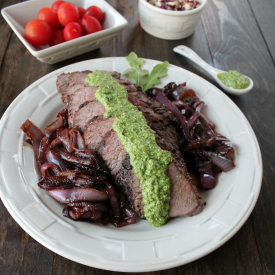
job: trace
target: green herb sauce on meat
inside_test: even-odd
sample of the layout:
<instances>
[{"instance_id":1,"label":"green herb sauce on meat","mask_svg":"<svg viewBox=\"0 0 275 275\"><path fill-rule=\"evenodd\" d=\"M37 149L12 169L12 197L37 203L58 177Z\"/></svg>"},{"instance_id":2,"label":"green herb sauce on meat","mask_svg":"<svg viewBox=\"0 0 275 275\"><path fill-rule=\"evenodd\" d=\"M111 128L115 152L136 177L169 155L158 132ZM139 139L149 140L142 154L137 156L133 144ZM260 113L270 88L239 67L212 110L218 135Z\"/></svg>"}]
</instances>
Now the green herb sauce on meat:
<instances>
[{"instance_id":1,"label":"green herb sauce on meat","mask_svg":"<svg viewBox=\"0 0 275 275\"><path fill-rule=\"evenodd\" d=\"M121 85L110 75L102 71L96 71L86 76L85 83L94 86L99 86L96 93L96 99L103 104L106 110L104 117L116 116L115 120L113 124L113 128L116 132L122 144L130 157L130 160L136 174L140 180L143 192L144 204L144 213L146 218L151 225L157 227L164 225L168 217L170 197L170 181L167 175L167 166L172 160L170 152L162 150L157 144L155 138L155 133L148 125L142 113L137 108L128 101L128 94L126 88Z\"/></svg>"}]
</instances>

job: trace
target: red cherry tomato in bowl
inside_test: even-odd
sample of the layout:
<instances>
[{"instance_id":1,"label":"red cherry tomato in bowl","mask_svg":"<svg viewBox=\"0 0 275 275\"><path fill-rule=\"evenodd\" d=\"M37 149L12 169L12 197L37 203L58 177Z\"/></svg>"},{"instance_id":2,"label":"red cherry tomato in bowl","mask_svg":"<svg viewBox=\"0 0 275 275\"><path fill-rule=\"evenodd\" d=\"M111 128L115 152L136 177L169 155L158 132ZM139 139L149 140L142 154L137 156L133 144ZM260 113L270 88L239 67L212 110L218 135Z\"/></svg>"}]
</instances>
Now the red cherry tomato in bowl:
<instances>
[{"instance_id":1,"label":"red cherry tomato in bowl","mask_svg":"<svg viewBox=\"0 0 275 275\"><path fill-rule=\"evenodd\" d=\"M87 15L95 17L100 23L102 23L104 18L104 14L102 10L99 7L95 6L90 6L90 7L86 9L86 11L84 15Z\"/></svg>"},{"instance_id":2,"label":"red cherry tomato in bowl","mask_svg":"<svg viewBox=\"0 0 275 275\"><path fill-rule=\"evenodd\" d=\"M51 8L55 11L57 12L59 6L63 3L65 3L65 1L58 0L60 1L56 1L52 4Z\"/></svg>"},{"instance_id":3,"label":"red cherry tomato in bowl","mask_svg":"<svg viewBox=\"0 0 275 275\"><path fill-rule=\"evenodd\" d=\"M86 11L84 8L80 7L78 7L79 13L79 19L81 19L84 15Z\"/></svg>"},{"instance_id":4,"label":"red cherry tomato in bowl","mask_svg":"<svg viewBox=\"0 0 275 275\"><path fill-rule=\"evenodd\" d=\"M57 12L58 18L61 24L64 26L71 22L78 22L79 20L79 13L78 9L74 4L67 2L63 3L58 7L58 8Z\"/></svg>"},{"instance_id":5,"label":"red cherry tomato in bowl","mask_svg":"<svg viewBox=\"0 0 275 275\"><path fill-rule=\"evenodd\" d=\"M50 46L54 46L62 43L66 41L63 34L63 30L59 29L53 31L51 41L49 43Z\"/></svg>"},{"instance_id":6,"label":"red cherry tomato in bowl","mask_svg":"<svg viewBox=\"0 0 275 275\"><path fill-rule=\"evenodd\" d=\"M66 41L69 41L82 36L83 35L83 31L82 28L79 23L75 22L69 22L65 27L63 31L63 34Z\"/></svg>"},{"instance_id":7,"label":"red cherry tomato in bowl","mask_svg":"<svg viewBox=\"0 0 275 275\"><path fill-rule=\"evenodd\" d=\"M84 15L80 22L81 26L83 30L84 34L91 34L99 31L103 29L102 28L99 22L95 17L91 16Z\"/></svg>"},{"instance_id":8,"label":"red cherry tomato in bowl","mask_svg":"<svg viewBox=\"0 0 275 275\"><path fill-rule=\"evenodd\" d=\"M51 39L52 35L52 31L51 28L47 22L37 19L33 20L32 20L26 25L25 30L25 36L28 41L33 45L37 46L41 46L49 43Z\"/></svg>"},{"instance_id":9,"label":"red cherry tomato in bowl","mask_svg":"<svg viewBox=\"0 0 275 275\"><path fill-rule=\"evenodd\" d=\"M39 12L37 18L38 19L45 21L49 24L52 30L54 30L60 28L61 25L58 18L56 11L53 10L53 9L45 7L46 8L42 8Z\"/></svg>"}]
</instances>

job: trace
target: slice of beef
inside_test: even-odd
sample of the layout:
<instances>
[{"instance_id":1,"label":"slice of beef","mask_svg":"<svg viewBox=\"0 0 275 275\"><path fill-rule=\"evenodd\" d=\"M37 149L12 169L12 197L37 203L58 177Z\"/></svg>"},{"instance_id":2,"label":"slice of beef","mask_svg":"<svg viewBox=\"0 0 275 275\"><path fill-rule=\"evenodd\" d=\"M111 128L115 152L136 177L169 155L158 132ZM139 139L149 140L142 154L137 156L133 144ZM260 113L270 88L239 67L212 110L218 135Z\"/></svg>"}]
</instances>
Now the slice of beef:
<instances>
[{"instance_id":1,"label":"slice of beef","mask_svg":"<svg viewBox=\"0 0 275 275\"><path fill-rule=\"evenodd\" d=\"M112 128L115 117L105 118L102 116L97 116L99 117L95 117L89 121L86 125L84 130L83 131L83 136L87 146L91 149L98 150L99 146L101 145L102 141L104 141L108 134L112 131L113 127Z\"/></svg>"},{"instance_id":2,"label":"slice of beef","mask_svg":"<svg viewBox=\"0 0 275 275\"><path fill-rule=\"evenodd\" d=\"M117 183L117 179L116 179L118 171L120 170L122 166L122 162L125 160L127 152L125 150L122 144L121 143L119 138L114 130L111 130L104 138L102 141L100 146L98 147L97 152L99 153L106 164L110 171L112 175L115 179Z\"/></svg>"},{"instance_id":3,"label":"slice of beef","mask_svg":"<svg viewBox=\"0 0 275 275\"><path fill-rule=\"evenodd\" d=\"M63 102L67 105L71 95L73 94L73 92L81 87L81 85L85 85L85 79L89 73L92 73L92 71L87 70L82 72L78 72L66 73L68 74L63 73L57 77L57 82L56 80L57 88L58 90L61 95L61 98ZM110 74L115 78L119 79L121 75L120 73L116 72L109 72L105 71ZM81 84L80 86L77 84Z\"/></svg>"},{"instance_id":4,"label":"slice of beef","mask_svg":"<svg viewBox=\"0 0 275 275\"><path fill-rule=\"evenodd\" d=\"M57 82L56 80L57 88L58 90L61 95L61 98L64 103L64 101L65 97L68 85L69 85L69 78L70 74L65 74L63 73L57 77Z\"/></svg>"},{"instance_id":5,"label":"slice of beef","mask_svg":"<svg viewBox=\"0 0 275 275\"><path fill-rule=\"evenodd\" d=\"M155 112L161 115L171 123L171 121L176 121L176 119L174 115L169 111L168 111L166 107L165 107L161 104L153 99L147 96L145 93L138 89L134 90L129 91L129 95L128 99L131 103L139 108L146 107L150 108L151 109Z\"/></svg>"},{"instance_id":6,"label":"slice of beef","mask_svg":"<svg viewBox=\"0 0 275 275\"><path fill-rule=\"evenodd\" d=\"M85 130L86 125L89 121L95 117L100 116L102 116L105 112L105 107L98 101L90 101L92 102L87 102L83 104L83 106L76 111L74 117L73 123L73 127L75 127L79 129L83 132L84 128Z\"/></svg>"},{"instance_id":7,"label":"slice of beef","mask_svg":"<svg viewBox=\"0 0 275 275\"><path fill-rule=\"evenodd\" d=\"M174 161L168 165L167 173L170 179L170 194L171 198L170 202L169 217L188 216L192 216L201 212L205 205L204 201L200 198L197 189L190 183L190 179L186 177L185 173L179 169L178 165Z\"/></svg>"},{"instance_id":8,"label":"slice of beef","mask_svg":"<svg viewBox=\"0 0 275 275\"><path fill-rule=\"evenodd\" d=\"M127 153L124 159L121 163L121 167L118 172L115 176L116 182L119 187L123 192L126 196L127 200L128 203L139 217L144 218L145 218L143 209L144 205L142 193L142 187L141 187L139 179L134 172L134 170L130 162L130 158L128 154Z\"/></svg>"},{"instance_id":9,"label":"slice of beef","mask_svg":"<svg viewBox=\"0 0 275 275\"><path fill-rule=\"evenodd\" d=\"M69 80L69 85L82 84L83 84L85 83L85 79L89 73L92 73L92 71L86 70L87 71L78 72L74 72L70 73Z\"/></svg>"},{"instance_id":10,"label":"slice of beef","mask_svg":"<svg viewBox=\"0 0 275 275\"><path fill-rule=\"evenodd\" d=\"M73 127L75 113L82 107L85 102L91 102L96 100L95 95L97 88L98 87L92 87L88 85L78 84L76 84L82 87L80 88L75 90L73 94L70 97L70 99L67 107L69 115L68 120L69 127Z\"/></svg>"},{"instance_id":11,"label":"slice of beef","mask_svg":"<svg viewBox=\"0 0 275 275\"><path fill-rule=\"evenodd\" d=\"M88 87L84 84L84 80L88 72L81 72L73 73L68 77L61 75L56 82L60 85L58 89L61 95L63 102L68 105L70 126L79 128L82 131L85 142L88 148L95 149L102 158L109 169L117 185L124 193L129 204L141 218L144 218L142 189L139 178L136 175L132 166L128 155L112 127L115 117L105 118L103 116L105 109L101 102L95 101L95 94L97 87ZM156 142L162 149L170 151L174 160L168 165L167 172L170 179L170 191L171 197L169 215L170 217L183 216L191 216L199 213L203 210L205 203L200 197L196 188L192 185L183 159L179 151L179 138L176 130L175 123L176 119L173 114L162 105L146 95L139 87L129 81L118 79L119 83L127 89L129 96L129 101L139 109L143 114L148 124L156 132ZM119 75L114 73L115 78ZM67 80L68 84L64 84Z\"/></svg>"}]
</instances>

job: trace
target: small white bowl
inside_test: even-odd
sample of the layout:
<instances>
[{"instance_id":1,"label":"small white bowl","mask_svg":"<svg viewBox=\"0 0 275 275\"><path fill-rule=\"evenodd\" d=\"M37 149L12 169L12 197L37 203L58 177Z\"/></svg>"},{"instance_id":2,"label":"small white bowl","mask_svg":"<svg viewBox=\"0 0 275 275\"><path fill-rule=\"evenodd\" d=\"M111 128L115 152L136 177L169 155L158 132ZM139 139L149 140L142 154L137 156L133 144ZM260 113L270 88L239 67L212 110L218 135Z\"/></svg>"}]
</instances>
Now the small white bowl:
<instances>
[{"instance_id":1,"label":"small white bowl","mask_svg":"<svg viewBox=\"0 0 275 275\"><path fill-rule=\"evenodd\" d=\"M149 34L158 38L170 40L177 40L185 38L191 35L194 31L200 18L202 10L203 10L206 4L207 0L198 0L201 4L200 6L192 10L184 11L180 11L166 10L155 6L151 4L145 0L139 0L139 9L140 23L143 29Z\"/></svg>"},{"instance_id":2,"label":"small white bowl","mask_svg":"<svg viewBox=\"0 0 275 275\"><path fill-rule=\"evenodd\" d=\"M69 0L78 7L82 7L85 9L93 5L100 7L105 14L105 18L102 31L88 35L50 47L48 45L40 47L36 47L30 44L24 37L25 29L26 24L31 20L36 19L40 9L44 7L51 7L52 3L57 0L33 0L16 4L2 9L1 12L4 18L21 41L31 53L35 57L42 62L52 64L56 63L98 48L119 34L128 24L127 20L113 8L113 7L103 0L100 1L96 0Z\"/></svg>"}]
</instances>

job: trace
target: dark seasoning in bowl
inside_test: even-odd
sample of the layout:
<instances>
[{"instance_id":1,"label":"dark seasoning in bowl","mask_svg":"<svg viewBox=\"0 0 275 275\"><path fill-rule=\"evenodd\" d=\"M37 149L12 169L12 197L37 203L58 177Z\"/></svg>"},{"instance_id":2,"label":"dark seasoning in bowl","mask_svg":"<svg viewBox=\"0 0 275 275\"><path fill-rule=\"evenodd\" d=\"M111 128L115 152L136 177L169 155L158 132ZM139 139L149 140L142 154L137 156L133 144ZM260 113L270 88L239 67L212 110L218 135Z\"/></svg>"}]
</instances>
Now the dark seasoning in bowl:
<instances>
[{"instance_id":1,"label":"dark seasoning in bowl","mask_svg":"<svg viewBox=\"0 0 275 275\"><path fill-rule=\"evenodd\" d=\"M162 0L147 0L149 3L157 7L168 10L183 11L191 10L196 8L201 5L199 1L191 0L172 0L168 1Z\"/></svg>"}]
</instances>

